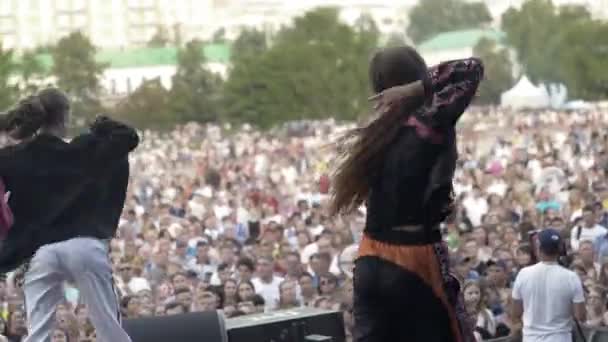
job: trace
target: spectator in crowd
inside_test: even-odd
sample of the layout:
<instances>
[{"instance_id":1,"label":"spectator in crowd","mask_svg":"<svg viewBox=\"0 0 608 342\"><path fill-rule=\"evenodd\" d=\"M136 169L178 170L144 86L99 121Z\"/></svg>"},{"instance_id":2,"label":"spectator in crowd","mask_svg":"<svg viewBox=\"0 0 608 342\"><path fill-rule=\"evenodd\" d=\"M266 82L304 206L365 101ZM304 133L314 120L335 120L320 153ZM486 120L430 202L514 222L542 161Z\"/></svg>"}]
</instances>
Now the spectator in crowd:
<instances>
[{"instance_id":1,"label":"spectator in crowd","mask_svg":"<svg viewBox=\"0 0 608 342\"><path fill-rule=\"evenodd\" d=\"M300 256L298 252L291 251L287 253L285 257L286 263L286 271L285 278L291 280L298 281L303 271L303 268L301 262Z\"/></svg>"},{"instance_id":2,"label":"spectator in crowd","mask_svg":"<svg viewBox=\"0 0 608 342\"><path fill-rule=\"evenodd\" d=\"M578 251L580 246L580 241L596 241L600 236L604 236L607 232L606 228L598 224L597 216L594 213L593 207L590 205L588 205L583 208L582 213L582 219L577 226L573 229L571 237L571 246L574 251Z\"/></svg>"},{"instance_id":3,"label":"spectator in crowd","mask_svg":"<svg viewBox=\"0 0 608 342\"><path fill-rule=\"evenodd\" d=\"M177 302L173 301L168 303L165 306L165 311L166 315L171 315L184 314L188 312L188 310L187 306L183 305L184 304Z\"/></svg>"},{"instance_id":4,"label":"spectator in crowd","mask_svg":"<svg viewBox=\"0 0 608 342\"><path fill-rule=\"evenodd\" d=\"M578 258L577 259L581 264L588 275L597 280L600 270L600 265L597 260L594 250L594 242L591 240L582 240L579 244L578 255L577 253Z\"/></svg>"},{"instance_id":5,"label":"spectator in crowd","mask_svg":"<svg viewBox=\"0 0 608 342\"><path fill-rule=\"evenodd\" d=\"M240 259L237 263L238 277L238 281L251 281L255 270L255 266L252 260L248 258L245 257Z\"/></svg>"},{"instance_id":6,"label":"spectator in crowd","mask_svg":"<svg viewBox=\"0 0 608 342\"><path fill-rule=\"evenodd\" d=\"M186 307L188 307L192 305L193 297L191 289L188 287L180 287L175 289L174 294L175 301L182 304Z\"/></svg>"},{"instance_id":7,"label":"spectator in crowd","mask_svg":"<svg viewBox=\"0 0 608 342\"><path fill-rule=\"evenodd\" d=\"M496 333L496 324L495 317L491 310L488 309L485 299L485 293L486 293L479 282L475 280L467 280L464 284L463 289L466 311L472 317L472 321L476 322L475 331L484 339L490 339L494 337Z\"/></svg>"},{"instance_id":8,"label":"spectator in crowd","mask_svg":"<svg viewBox=\"0 0 608 342\"><path fill-rule=\"evenodd\" d=\"M22 342L27 335L27 328L25 320L25 312L22 310L15 310L10 312L7 323L7 332L6 336L10 342Z\"/></svg>"},{"instance_id":9,"label":"spectator in crowd","mask_svg":"<svg viewBox=\"0 0 608 342\"><path fill-rule=\"evenodd\" d=\"M486 283L486 303L497 317L502 314L505 308L502 306L501 294L507 290L509 284L508 279L506 263L500 260L489 260L486 264L486 273L485 277Z\"/></svg>"},{"instance_id":10,"label":"spectator in crowd","mask_svg":"<svg viewBox=\"0 0 608 342\"><path fill-rule=\"evenodd\" d=\"M573 318L580 322L585 322L585 300L581 281L577 275L558 264L558 259L563 247L563 241L558 231L551 229L545 229L538 234L539 251L540 263L524 268L518 275L513 288L513 306L514 316L520 320L523 315L523 341L541 341L568 342L572 341Z\"/></svg>"},{"instance_id":11,"label":"spectator in crowd","mask_svg":"<svg viewBox=\"0 0 608 342\"><path fill-rule=\"evenodd\" d=\"M70 342L69 336L67 332L64 330L60 328L56 328L52 331L51 338L51 342Z\"/></svg>"},{"instance_id":12,"label":"spectator in crowd","mask_svg":"<svg viewBox=\"0 0 608 342\"><path fill-rule=\"evenodd\" d=\"M338 280L336 276L331 273L327 272L319 276L319 280L318 291L319 295L324 296L331 297L335 296L336 292L338 288Z\"/></svg>"},{"instance_id":13,"label":"spectator in crowd","mask_svg":"<svg viewBox=\"0 0 608 342\"><path fill-rule=\"evenodd\" d=\"M306 272L300 276L298 280L298 284L300 291L301 300L305 305L310 306L316 295L316 292L314 287L314 283L313 276Z\"/></svg>"},{"instance_id":14,"label":"spectator in crowd","mask_svg":"<svg viewBox=\"0 0 608 342\"><path fill-rule=\"evenodd\" d=\"M602 325L603 318L606 305L606 299L603 291L599 287L595 286L588 290L587 297L586 305L586 309L587 319L585 324L590 327L597 328Z\"/></svg>"},{"instance_id":15,"label":"spectator in crowd","mask_svg":"<svg viewBox=\"0 0 608 342\"><path fill-rule=\"evenodd\" d=\"M255 295L255 288L252 282L244 281L240 283L239 283L237 287L237 302L247 301L251 301Z\"/></svg>"},{"instance_id":16,"label":"spectator in crowd","mask_svg":"<svg viewBox=\"0 0 608 342\"><path fill-rule=\"evenodd\" d=\"M4 318L0 317L0 336L6 336L8 333L8 327L7 323Z\"/></svg>"},{"instance_id":17,"label":"spectator in crowd","mask_svg":"<svg viewBox=\"0 0 608 342\"><path fill-rule=\"evenodd\" d=\"M219 298L214 292L208 291L197 295L196 302L195 301L196 310L201 312L217 310L219 305Z\"/></svg>"},{"instance_id":18,"label":"spectator in crowd","mask_svg":"<svg viewBox=\"0 0 608 342\"><path fill-rule=\"evenodd\" d=\"M266 311L274 310L278 306L280 294L279 291L279 286L284 280L283 278L275 275L273 269L274 260L270 257L260 257L257 262L257 272L259 276L252 279L252 283L254 286L256 293L262 296L266 304Z\"/></svg>"},{"instance_id":19,"label":"spectator in crowd","mask_svg":"<svg viewBox=\"0 0 608 342\"><path fill-rule=\"evenodd\" d=\"M232 279L230 279L224 283L223 292L223 305L233 305L237 303L237 281Z\"/></svg>"},{"instance_id":20,"label":"spectator in crowd","mask_svg":"<svg viewBox=\"0 0 608 342\"><path fill-rule=\"evenodd\" d=\"M291 280L284 280L279 286L279 296L278 309L289 309L299 307L300 303L297 297L296 287L297 283Z\"/></svg>"}]
</instances>

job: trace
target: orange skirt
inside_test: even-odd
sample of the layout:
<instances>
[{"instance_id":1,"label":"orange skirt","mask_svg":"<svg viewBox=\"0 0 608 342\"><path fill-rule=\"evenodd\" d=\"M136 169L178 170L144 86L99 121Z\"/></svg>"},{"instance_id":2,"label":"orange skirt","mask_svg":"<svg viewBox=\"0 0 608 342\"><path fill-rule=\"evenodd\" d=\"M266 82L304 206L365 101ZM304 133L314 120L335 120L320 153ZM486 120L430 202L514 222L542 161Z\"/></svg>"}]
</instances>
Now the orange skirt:
<instances>
[{"instance_id":1,"label":"orange skirt","mask_svg":"<svg viewBox=\"0 0 608 342\"><path fill-rule=\"evenodd\" d=\"M455 301L449 299L446 290L446 281L444 273L442 273L441 261L437 252L437 246L434 244L420 245L396 245L380 242L364 235L359 247L359 257L363 257L368 256L377 257L397 265L407 271L415 273L418 276L431 288L433 292L443 303L450 318L451 328L455 341L464 342L462 329L468 325L459 318L453 304Z\"/></svg>"}]
</instances>

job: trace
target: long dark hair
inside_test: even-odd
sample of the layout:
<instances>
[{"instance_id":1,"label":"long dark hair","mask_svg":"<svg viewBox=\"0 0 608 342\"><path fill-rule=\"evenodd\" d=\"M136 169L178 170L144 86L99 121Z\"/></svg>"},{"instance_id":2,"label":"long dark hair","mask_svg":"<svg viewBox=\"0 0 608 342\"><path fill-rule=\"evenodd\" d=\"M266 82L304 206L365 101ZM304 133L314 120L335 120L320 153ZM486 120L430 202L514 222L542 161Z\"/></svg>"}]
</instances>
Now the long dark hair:
<instances>
[{"instance_id":1,"label":"long dark hair","mask_svg":"<svg viewBox=\"0 0 608 342\"><path fill-rule=\"evenodd\" d=\"M406 117L419 107L423 103L422 99L407 99L403 106L383 114L365 126L351 130L338 140L337 145L341 162L334 173L331 193L330 214L347 213L361 205L367 198L374 173L381 169L387 149L395 140ZM425 83L427 76L427 67L422 57L412 48L408 46L403 46L384 49L376 53L371 60L369 72L372 88L375 93L379 93L389 88L421 80Z\"/></svg>"},{"instance_id":2,"label":"long dark hair","mask_svg":"<svg viewBox=\"0 0 608 342\"><path fill-rule=\"evenodd\" d=\"M13 137L19 140L27 139L31 137L44 127L64 127L68 118L70 108L70 104L66 95L60 90L56 88L47 88L34 95L29 96L23 99L15 106L6 113L0 117L0 130L12 132Z\"/></svg>"}]
</instances>

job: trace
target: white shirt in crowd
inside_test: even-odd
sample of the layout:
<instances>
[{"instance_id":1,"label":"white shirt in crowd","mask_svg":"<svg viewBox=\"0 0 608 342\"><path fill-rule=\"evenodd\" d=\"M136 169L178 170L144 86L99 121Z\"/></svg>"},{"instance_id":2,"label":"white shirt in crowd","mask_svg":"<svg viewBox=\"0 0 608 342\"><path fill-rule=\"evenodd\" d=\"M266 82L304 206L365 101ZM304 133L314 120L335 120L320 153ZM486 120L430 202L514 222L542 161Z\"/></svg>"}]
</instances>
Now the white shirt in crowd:
<instances>
[{"instance_id":1,"label":"white shirt in crowd","mask_svg":"<svg viewBox=\"0 0 608 342\"><path fill-rule=\"evenodd\" d=\"M488 212L488 206L487 202L485 198L481 197L474 198L474 197L469 196L464 199L463 204L467 212L467 216L470 220L473 225L477 227L481 224L482 217Z\"/></svg>"},{"instance_id":2,"label":"white shirt in crowd","mask_svg":"<svg viewBox=\"0 0 608 342\"><path fill-rule=\"evenodd\" d=\"M263 282L259 277L256 277L251 280L255 288L255 292L264 298L265 302L265 310L266 312L277 309L280 297L279 285L285 280L277 276L273 276L272 282L268 283Z\"/></svg>"},{"instance_id":3,"label":"white shirt in crowd","mask_svg":"<svg viewBox=\"0 0 608 342\"><path fill-rule=\"evenodd\" d=\"M572 342L571 334L573 326L573 303L583 303L585 299L581 281L575 273L555 263L541 262L535 265L527 267L521 270L514 283L512 296L514 300L523 300L523 342Z\"/></svg>"},{"instance_id":4,"label":"white shirt in crowd","mask_svg":"<svg viewBox=\"0 0 608 342\"><path fill-rule=\"evenodd\" d=\"M310 267L309 263L310 261L310 257L315 254L319 252L319 248L316 242L314 242L304 247L301 254L301 263L308 266L307 272L313 275L315 274ZM330 265L329 272L337 276L341 274L341 271L339 267L338 256L337 254L332 256L332 260Z\"/></svg>"},{"instance_id":5,"label":"white shirt in crowd","mask_svg":"<svg viewBox=\"0 0 608 342\"><path fill-rule=\"evenodd\" d=\"M585 228L581 225L577 226L572 230L571 237L571 246L574 251L578 251L579 247L581 241L590 241L595 242L599 236L605 235L608 231L607 229L600 225L596 224L593 228ZM580 229L580 234L578 233Z\"/></svg>"},{"instance_id":6,"label":"white shirt in crowd","mask_svg":"<svg viewBox=\"0 0 608 342\"><path fill-rule=\"evenodd\" d=\"M496 333L496 320L494 317L493 313L488 309L483 309L483 312L480 312L477 317L476 327L480 327L486 329L493 337Z\"/></svg>"}]
</instances>

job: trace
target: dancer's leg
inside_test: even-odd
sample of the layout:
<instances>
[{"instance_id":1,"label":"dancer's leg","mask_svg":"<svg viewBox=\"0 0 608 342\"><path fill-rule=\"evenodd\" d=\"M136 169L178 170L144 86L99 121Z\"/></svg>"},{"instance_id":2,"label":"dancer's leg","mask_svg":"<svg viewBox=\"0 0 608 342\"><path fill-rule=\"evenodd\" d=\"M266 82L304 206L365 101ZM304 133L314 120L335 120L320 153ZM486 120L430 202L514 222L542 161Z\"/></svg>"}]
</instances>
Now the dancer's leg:
<instances>
[{"instance_id":1,"label":"dancer's leg","mask_svg":"<svg viewBox=\"0 0 608 342\"><path fill-rule=\"evenodd\" d=\"M55 310L57 305L64 299L63 282L65 276L62 272L56 250L55 245L48 245L40 248L31 261L29 269L25 275L24 291L29 334L24 342L46 342L50 341L50 334L55 322Z\"/></svg>"},{"instance_id":2,"label":"dancer's leg","mask_svg":"<svg viewBox=\"0 0 608 342\"><path fill-rule=\"evenodd\" d=\"M443 289L440 278L434 279L425 276L429 268L433 267L432 260L418 260L411 265L414 269L408 269L386 260L372 256L363 256L356 261L354 280L354 307L355 325L353 333L354 342L373 342L380 341L409 342L460 342L453 334L448 309L433 288L434 282L436 287ZM417 257L422 258L424 253L420 253ZM414 252L408 256L416 256Z\"/></svg>"},{"instance_id":3,"label":"dancer's leg","mask_svg":"<svg viewBox=\"0 0 608 342\"><path fill-rule=\"evenodd\" d=\"M100 240L91 238L77 238L68 241L69 245L62 257L82 296L83 301L87 305L90 320L95 328L98 341L103 342L130 342L131 340L122 327L118 299L114 288L111 265L108 254L108 246Z\"/></svg>"},{"instance_id":4,"label":"dancer's leg","mask_svg":"<svg viewBox=\"0 0 608 342\"><path fill-rule=\"evenodd\" d=\"M354 269L354 302L353 313L354 317L353 342L373 342L390 341L390 336L389 316L384 297L381 293L382 289L379 276L378 262L376 258L362 257L357 260Z\"/></svg>"}]
</instances>

